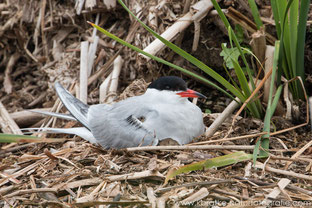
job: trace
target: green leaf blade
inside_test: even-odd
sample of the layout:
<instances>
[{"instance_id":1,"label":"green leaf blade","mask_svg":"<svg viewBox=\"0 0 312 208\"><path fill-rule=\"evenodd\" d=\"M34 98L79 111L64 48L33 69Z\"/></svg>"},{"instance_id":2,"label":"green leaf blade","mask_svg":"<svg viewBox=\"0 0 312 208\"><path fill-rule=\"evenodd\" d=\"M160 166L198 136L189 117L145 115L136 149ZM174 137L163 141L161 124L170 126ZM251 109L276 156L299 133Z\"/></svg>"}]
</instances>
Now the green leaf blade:
<instances>
[{"instance_id":1,"label":"green leaf blade","mask_svg":"<svg viewBox=\"0 0 312 208\"><path fill-rule=\"evenodd\" d=\"M198 162L183 166L177 169L178 170L169 171L167 175L165 181L165 185L172 178L178 175L183 173L187 173L191 171L201 170L214 168L223 167L229 165L235 164L240 162L249 160L253 159L251 154L247 154L243 151L239 151L239 152L232 153L227 155L221 156L206 160Z\"/></svg>"}]
</instances>

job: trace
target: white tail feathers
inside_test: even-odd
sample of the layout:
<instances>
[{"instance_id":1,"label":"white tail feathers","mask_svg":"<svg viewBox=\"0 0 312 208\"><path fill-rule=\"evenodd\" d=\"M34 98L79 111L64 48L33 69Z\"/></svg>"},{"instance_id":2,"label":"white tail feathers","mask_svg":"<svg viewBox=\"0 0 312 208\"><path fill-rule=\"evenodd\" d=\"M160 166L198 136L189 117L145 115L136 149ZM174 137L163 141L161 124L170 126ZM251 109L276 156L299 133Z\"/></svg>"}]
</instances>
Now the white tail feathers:
<instances>
[{"instance_id":1,"label":"white tail feathers","mask_svg":"<svg viewBox=\"0 0 312 208\"><path fill-rule=\"evenodd\" d=\"M70 120L77 121L73 116L69 114L65 114L52 112L45 111L35 110L28 110L32 112L41 114L54 117L61 118L61 119Z\"/></svg>"},{"instance_id":2,"label":"white tail feathers","mask_svg":"<svg viewBox=\"0 0 312 208\"><path fill-rule=\"evenodd\" d=\"M20 129L23 131L30 131L30 133L36 133L40 132L49 133L68 134L71 134L76 135L90 142L91 143L97 143L97 142L93 135L87 128L83 127L77 127L75 128L30 128Z\"/></svg>"}]
</instances>

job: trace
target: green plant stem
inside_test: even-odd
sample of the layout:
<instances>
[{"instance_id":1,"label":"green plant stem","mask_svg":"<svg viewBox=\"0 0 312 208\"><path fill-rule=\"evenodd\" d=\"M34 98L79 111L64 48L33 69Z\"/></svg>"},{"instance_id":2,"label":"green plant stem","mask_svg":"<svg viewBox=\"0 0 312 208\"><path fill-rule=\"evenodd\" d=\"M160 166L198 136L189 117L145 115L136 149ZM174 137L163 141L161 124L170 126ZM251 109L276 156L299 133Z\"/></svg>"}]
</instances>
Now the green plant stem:
<instances>
[{"instance_id":1,"label":"green plant stem","mask_svg":"<svg viewBox=\"0 0 312 208\"><path fill-rule=\"evenodd\" d=\"M263 24L260 17L257 6L255 0L248 0L249 5L251 9L252 14L258 30L263 26Z\"/></svg>"}]
</instances>

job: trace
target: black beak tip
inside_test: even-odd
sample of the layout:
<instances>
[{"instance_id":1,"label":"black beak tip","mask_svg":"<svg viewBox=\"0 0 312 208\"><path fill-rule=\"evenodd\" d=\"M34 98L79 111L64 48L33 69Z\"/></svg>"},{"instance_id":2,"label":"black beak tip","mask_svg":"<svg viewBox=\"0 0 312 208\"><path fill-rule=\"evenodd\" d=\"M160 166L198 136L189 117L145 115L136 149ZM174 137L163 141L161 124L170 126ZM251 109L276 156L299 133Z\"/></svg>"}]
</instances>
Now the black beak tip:
<instances>
[{"instance_id":1,"label":"black beak tip","mask_svg":"<svg viewBox=\"0 0 312 208\"><path fill-rule=\"evenodd\" d=\"M200 98L206 99L208 98L204 95L198 92L195 94Z\"/></svg>"}]
</instances>

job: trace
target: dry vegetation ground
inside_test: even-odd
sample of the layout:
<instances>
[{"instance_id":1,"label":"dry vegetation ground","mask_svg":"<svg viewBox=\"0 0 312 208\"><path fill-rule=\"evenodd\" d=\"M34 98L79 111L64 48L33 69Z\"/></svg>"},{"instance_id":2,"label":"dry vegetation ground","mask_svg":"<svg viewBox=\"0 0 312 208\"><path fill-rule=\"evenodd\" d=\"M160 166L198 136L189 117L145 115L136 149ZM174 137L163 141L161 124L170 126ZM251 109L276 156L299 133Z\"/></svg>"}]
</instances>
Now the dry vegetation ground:
<instances>
[{"instance_id":1,"label":"dry vegetation ground","mask_svg":"<svg viewBox=\"0 0 312 208\"><path fill-rule=\"evenodd\" d=\"M271 137L271 158L258 161L266 164L265 168L258 164L257 168L252 167L252 162L243 162L225 167L198 171L182 174L171 180L164 187L164 180L169 170L180 166L230 153L236 150L212 149L182 150L152 150L148 151L132 150L104 150L79 138L62 135L48 135L49 138L66 138L55 142L8 144L0 144L0 207L71 207L104 205L108 207L124 206L131 207L178 207L194 202L191 206L204 207L215 205L231 207L231 203L242 203L251 207L260 207L259 203L266 199L278 205L282 201L293 204L280 204L286 207L300 205L306 200L306 207L312 207L312 185L311 130L306 126L295 130L291 130ZM154 39L141 27L118 5L111 10L101 1L94 1L98 4L82 7L81 15L77 15L74 1L55 1L51 0L33 1L7 0L0 4L0 100L10 115L20 127L36 127L49 120L30 113L25 109L44 108L56 108L57 98L53 89L53 83L57 80L68 86L76 82L79 76L80 52L80 42L84 40L92 40L92 28L85 21L95 21L97 14L100 14L99 25L121 38L141 48L145 48ZM120 53L124 61L123 67L120 75L117 95L119 99L143 93L147 82L161 75L179 75L181 74L153 61L148 62L129 49L123 47L107 37L99 34L100 38L94 68L104 72L89 85L88 104L99 103L99 86L111 71L111 67L105 65L116 53ZM193 54L213 68L222 70L223 61L219 56L221 43L228 41L219 24L214 24L215 16L209 15L202 20L199 47ZM163 32L182 15L184 6L180 1L169 1L161 6L155 1L130 1L126 3L132 11L142 10L140 18L147 22L148 13L153 6L158 6L157 17L158 21L157 26L150 25L159 33ZM212 89L188 79L189 88L198 88L209 98L199 104L203 110L209 109L214 113L219 113L228 105L229 99ZM258 137L214 142L210 141L224 138L232 119L228 119L213 137L207 138L203 136L194 142L208 141L214 145L253 145ZM243 115L236 124L230 138L262 132L263 122ZM305 102L300 105L300 116L298 121L291 121L276 116L273 121L275 130L286 129L306 121ZM201 74L196 68L165 49L158 56ZM191 26L184 32L181 47L191 52L194 28ZM261 11L261 15L267 19L267 28L274 28L270 23L269 3L259 0ZM311 33L307 33L306 65L310 66L312 60ZM231 5L248 16L250 12L245 10L241 1L227 1L222 4L226 7ZM52 124L59 127L71 127L77 123L58 120ZM208 127L214 119L213 115L205 115L205 123ZM307 74L307 87L311 86L312 81L311 74ZM302 148L306 150L295 156ZM247 148L246 153L253 152Z\"/></svg>"}]
</instances>

